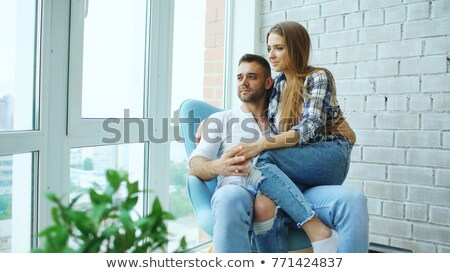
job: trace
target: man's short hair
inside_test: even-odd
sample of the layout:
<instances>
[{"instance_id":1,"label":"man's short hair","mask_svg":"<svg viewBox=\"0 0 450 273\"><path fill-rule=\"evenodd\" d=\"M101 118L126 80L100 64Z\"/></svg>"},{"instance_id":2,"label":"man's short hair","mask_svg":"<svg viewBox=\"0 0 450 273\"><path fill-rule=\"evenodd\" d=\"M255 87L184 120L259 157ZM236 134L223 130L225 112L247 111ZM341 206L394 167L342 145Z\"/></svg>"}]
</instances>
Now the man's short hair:
<instances>
[{"instance_id":1,"label":"man's short hair","mask_svg":"<svg viewBox=\"0 0 450 273\"><path fill-rule=\"evenodd\" d=\"M260 64L263 69L264 74L265 78L271 77L271 72L270 65L267 60L263 57L259 55L251 54L245 54L240 58L239 62L239 66L242 62L248 63L255 62L259 64Z\"/></svg>"}]
</instances>

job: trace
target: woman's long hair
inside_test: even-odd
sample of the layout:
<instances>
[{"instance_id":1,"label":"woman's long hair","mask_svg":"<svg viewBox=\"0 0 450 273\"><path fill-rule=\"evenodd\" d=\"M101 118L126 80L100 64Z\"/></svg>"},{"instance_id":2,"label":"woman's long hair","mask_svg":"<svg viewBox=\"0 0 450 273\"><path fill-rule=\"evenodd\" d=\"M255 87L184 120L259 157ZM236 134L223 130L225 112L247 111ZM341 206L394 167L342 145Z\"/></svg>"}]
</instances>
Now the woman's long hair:
<instances>
[{"instance_id":1,"label":"woman's long hair","mask_svg":"<svg viewBox=\"0 0 450 273\"><path fill-rule=\"evenodd\" d=\"M294 72L296 76L293 81L289 81L283 93L279 108L280 108L280 113L281 127L284 131L288 131L293 126L299 123L302 116L303 97L308 95L307 90L304 85L304 82L307 75L313 72L320 70L319 68L312 68L308 67L308 63L311 45L311 41L307 30L299 23L290 21L286 21L277 24L270 29L266 38L266 43L271 33L279 35L285 38L287 51L288 51L287 65L290 71Z\"/></svg>"}]
</instances>

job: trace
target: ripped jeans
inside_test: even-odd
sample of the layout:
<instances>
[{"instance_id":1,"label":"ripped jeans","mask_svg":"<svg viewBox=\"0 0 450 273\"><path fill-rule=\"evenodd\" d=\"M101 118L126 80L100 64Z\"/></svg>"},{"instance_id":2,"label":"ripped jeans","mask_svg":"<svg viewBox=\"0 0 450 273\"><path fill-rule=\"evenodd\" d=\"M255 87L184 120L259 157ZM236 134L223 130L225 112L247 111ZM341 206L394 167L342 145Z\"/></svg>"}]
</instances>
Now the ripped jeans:
<instances>
[{"instance_id":1,"label":"ripped jeans","mask_svg":"<svg viewBox=\"0 0 450 273\"><path fill-rule=\"evenodd\" d=\"M317 186L304 191L304 197L310 203L318 218L326 225L330 228L336 230L339 234L339 253L367 253L369 241L369 219L367 205L367 199L362 191L352 188L344 186ZM288 252L287 232L289 228L296 228L295 222L282 210L278 208L271 228L259 234L254 233L253 238L258 252L263 253L284 253Z\"/></svg>"},{"instance_id":2,"label":"ripped jeans","mask_svg":"<svg viewBox=\"0 0 450 273\"><path fill-rule=\"evenodd\" d=\"M269 150L261 153L251 174L248 181L261 193L270 198L290 216L299 228L316 214L310 204L305 198L302 191L307 188L322 185L341 185L344 181L348 171L349 166L351 149L347 140L340 138L336 138L331 141L325 141L286 148Z\"/></svg>"}]
</instances>

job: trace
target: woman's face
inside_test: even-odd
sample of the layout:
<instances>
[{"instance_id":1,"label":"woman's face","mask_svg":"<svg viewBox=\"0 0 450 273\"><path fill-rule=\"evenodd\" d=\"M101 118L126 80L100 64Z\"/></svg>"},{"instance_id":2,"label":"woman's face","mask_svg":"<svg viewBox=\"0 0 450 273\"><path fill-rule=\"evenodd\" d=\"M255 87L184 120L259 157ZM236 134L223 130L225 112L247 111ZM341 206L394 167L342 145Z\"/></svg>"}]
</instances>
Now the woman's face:
<instances>
[{"instance_id":1,"label":"woman's face","mask_svg":"<svg viewBox=\"0 0 450 273\"><path fill-rule=\"evenodd\" d=\"M286 43L285 38L282 36L274 33L270 33L268 37L267 47L268 53L268 57L273 67L276 72L287 72L288 68L288 55Z\"/></svg>"}]
</instances>

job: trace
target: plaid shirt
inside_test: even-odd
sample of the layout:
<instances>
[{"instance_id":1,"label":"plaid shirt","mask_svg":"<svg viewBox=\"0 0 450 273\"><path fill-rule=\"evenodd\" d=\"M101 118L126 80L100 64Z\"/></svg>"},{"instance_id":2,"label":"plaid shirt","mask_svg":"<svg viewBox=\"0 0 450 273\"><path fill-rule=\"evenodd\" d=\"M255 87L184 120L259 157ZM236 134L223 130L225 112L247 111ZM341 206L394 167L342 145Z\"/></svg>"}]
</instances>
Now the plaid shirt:
<instances>
[{"instance_id":1,"label":"plaid shirt","mask_svg":"<svg viewBox=\"0 0 450 273\"><path fill-rule=\"evenodd\" d=\"M326 135L322 133L322 128L325 124L326 120L332 117L336 118L339 108L338 104L336 99L332 97L332 84L334 81L331 74L322 69L307 76L305 80L305 87L307 88L308 96L305 96L302 111L302 117L298 124L292 127L291 130L297 130L299 134L299 144L315 142L332 137L332 135ZM280 133L276 122L280 120L277 116L279 113L279 105L284 85L286 78L283 72L276 77L273 89L269 96L268 115L270 123L270 127L271 133L275 135Z\"/></svg>"}]
</instances>

